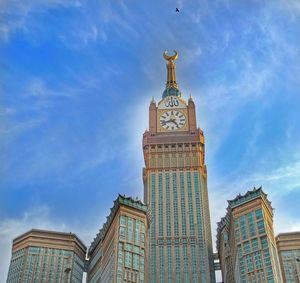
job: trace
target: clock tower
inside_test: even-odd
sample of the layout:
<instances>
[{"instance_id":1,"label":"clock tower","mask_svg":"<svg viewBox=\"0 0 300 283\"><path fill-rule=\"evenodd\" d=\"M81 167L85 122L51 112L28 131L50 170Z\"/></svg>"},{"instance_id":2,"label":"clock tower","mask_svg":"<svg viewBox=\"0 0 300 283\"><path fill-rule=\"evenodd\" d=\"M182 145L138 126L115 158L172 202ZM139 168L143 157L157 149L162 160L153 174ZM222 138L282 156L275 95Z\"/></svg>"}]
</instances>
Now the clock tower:
<instances>
[{"instance_id":1,"label":"clock tower","mask_svg":"<svg viewBox=\"0 0 300 283\"><path fill-rule=\"evenodd\" d=\"M149 242L149 283L179 282L194 282L215 282L208 197L207 188L207 174L205 162L205 144L203 131L197 127L195 105L191 96L187 102L183 99L176 81L175 65L174 61L179 57L177 52L172 56L168 56L166 50L163 55L167 62L167 80L166 87L162 95L162 99L157 103L152 99L149 108L149 129L143 134L143 150L145 165L143 170L144 190L144 199L148 206L150 213Z\"/></svg>"}]
</instances>

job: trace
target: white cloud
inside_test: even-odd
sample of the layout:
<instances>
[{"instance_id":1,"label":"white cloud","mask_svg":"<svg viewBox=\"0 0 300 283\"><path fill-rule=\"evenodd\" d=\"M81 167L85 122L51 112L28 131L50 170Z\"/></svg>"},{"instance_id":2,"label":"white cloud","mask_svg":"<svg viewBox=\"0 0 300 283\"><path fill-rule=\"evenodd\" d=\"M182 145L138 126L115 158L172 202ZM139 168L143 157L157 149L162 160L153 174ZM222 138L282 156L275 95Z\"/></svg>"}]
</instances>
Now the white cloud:
<instances>
[{"instance_id":1,"label":"white cloud","mask_svg":"<svg viewBox=\"0 0 300 283\"><path fill-rule=\"evenodd\" d=\"M101 23L105 25L110 24L120 36L126 40L129 38L137 38L139 34L137 30L138 25L137 20L143 20L138 17L132 15L132 14L126 5L124 1L119 1L118 4L107 1L109 2L101 3L100 9L98 17L101 19Z\"/></svg>"},{"instance_id":2,"label":"white cloud","mask_svg":"<svg viewBox=\"0 0 300 283\"><path fill-rule=\"evenodd\" d=\"M56 89L50 88L46 80L41 78L35 77L37 78L33 78L28 81L26 87L25 85L24 94L27 96L33 96L40 99L45 98L50 98L55 96L68 97L70 97L69 98L74 96L75 91L70 88L67 86L62 86L58 89Z\"/></svg>"},{"instance_id":3,"label":"white cloud","mask_svg":"<svg viewBox=\"0 0 300 283\"><path fill-rule=\"evenodd\" d=\"M9 27L6 25L1 25L0 28L0 39L2 39L4 41L8 41L9 37Z\"/></svg>"},{"instance_id":4,"label":"white cloud","mask_svg":"<svg viewBox=\"0 0 300 283\"><path fill-rule=\"evenodd\" d=\"M59 36L60 40L62 41L64 45L70 48L77 49L83 48L83 47L87 46L92 43L99 42L105 43L108 37L107 33L105 32L103 28L94 24L85 23L80 25L80 27L75 27L71 30L73 31L65 32L61 33Z\"/></svg>"},{"instance_id":5,"label":"white cloud","mask_svg":"<svg viewBox=\"0 0 300 283\"><path fill-rule=\"evenodd\" d=\"M17 30L27 30L27 22L31 13L35 11L42 11L49 8L59 6L66 6L81 7L81 1L77 0L46 0L42 1L36 0L27 0L23 1L17 0L2 0L0 3L0 14L3 20L0 23L0 38L4 41L8 41L11 33L15 32Z\"/></svg>"},{"instance_id":6,"label":"white cloud","mask_svg":"<svg viewBox=\"0 0 300 283\"><path fill-rule=\"evenodd\" d=\"M1 123L0 130L0 135L14 135L22 133L22 132L30 130L37 126L41 124L45 121L43 118L39 118L37 119L30 119L30 120L17 123L7 122L9 123Z\"/></svg>"},{"instance_id":7,"label":"white cloud","mask_svg":"<svg viewBox=\"0 0 300 283\"><path fill-rule=\"evenodd\" d=\"M23 84L20 88L20 93L12 93L11 96L15 95L20 97L19 98L21 102L23 99L23 103L16 103L11 106L7 103L8 104L0 107L0 115L6 118L3 122L0 127L0 133L5 134L12 134L14 135L33 128L45 122L46 118L44 114L44 110L52 107L55 101L58 97L62 98L73 98L78 91L78 89L72 89L67 86L62 86L58 89L54 89L49 87L46 81L40 78L33 78ZM30 118L21 120L21 121L16 118L20 112L29 112L36 114Z\"/></svg>"},{"instance_id":8,"label":"white cloud","mask_svg":"<svg viewBox=\"0 0 300 283\"><path fill-rule=\"evenodd\" d=\"M201 56L203 52L201 48L201 47L198 46L194 48L185 48L181 50L182 53L184 57L184 64L189 65L194 63L196 59L197 61L199 56L200 57Z\"/></svg>"},{"instance_id":9,"label":"white cloud","mask_svg":"<svg viewBox=\"0 0 300 283\"><path fill-rule=\"evenodd\" d=\"M300 2L297 0L279 0L279 7L285 9L289 12L290 16L294 17L295 18L299 18L300 16Z\"/></svg>"},{"instance_id":10,"label":"white cloud","mask_svg":"<svg viewBox=\"0 0 300 283\"><path fill-rule=\"evenodd\" d=\"M15 113L15 109L11 107L5 107L0 105L0 116L4 116L11 115Z\"/></svg>"},{"instance_id":11,"label":"white cloud","mask_svg":"<svg viewBox=\"0 0 300 283\"><path fill-rule=\"evenodd\" d=\"M274 227L275 235L280 234L278 233L293 232L300 231L300 218L296 219L291 219L291 217L285 215L280 213L280 212L275 210L274 223Z\"/></svg>"}]
</instances>

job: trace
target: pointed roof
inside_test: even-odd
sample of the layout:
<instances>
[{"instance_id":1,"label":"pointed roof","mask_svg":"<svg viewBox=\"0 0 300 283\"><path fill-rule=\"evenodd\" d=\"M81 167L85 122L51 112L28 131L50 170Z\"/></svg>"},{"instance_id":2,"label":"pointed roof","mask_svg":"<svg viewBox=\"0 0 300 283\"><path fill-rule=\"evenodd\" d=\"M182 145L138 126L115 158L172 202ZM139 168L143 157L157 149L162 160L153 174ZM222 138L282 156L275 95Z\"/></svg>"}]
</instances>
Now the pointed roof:
<instances>
[{"instance_id":1,"label":"pointed roof","mask_svg":"<svg viewBox=\"0 0 300 283\"><path fill-rule=\"evenodd\" d=\"M173 95L176 96L181 97L181 93L178 88L178 85L176 81L176 66L174 62L178 57L178 52L174 50L174 55L171 56L167 55L167 51L164 51L163 55L164 59L168 61L167 66L166 64L167 70L167 77L166 88L163 93L162 98Z\"/></svg>"},{"instance_id":2,"label":"pointed roof","mask_svg":"<svg viewBox=\"0 0 300 283\"><path fill-rule=\"evenodd\" d=\"M262 187L256 188L254 186L253 190L251 190L247 191L247 193L243 195L239 194L232 200L228 200L228 209L231 209L245 203L260 197L264 198L270 206L272 209L271 204L271 203L267 198L267 194L263 192Z\"/></svg>"}]
</instances>

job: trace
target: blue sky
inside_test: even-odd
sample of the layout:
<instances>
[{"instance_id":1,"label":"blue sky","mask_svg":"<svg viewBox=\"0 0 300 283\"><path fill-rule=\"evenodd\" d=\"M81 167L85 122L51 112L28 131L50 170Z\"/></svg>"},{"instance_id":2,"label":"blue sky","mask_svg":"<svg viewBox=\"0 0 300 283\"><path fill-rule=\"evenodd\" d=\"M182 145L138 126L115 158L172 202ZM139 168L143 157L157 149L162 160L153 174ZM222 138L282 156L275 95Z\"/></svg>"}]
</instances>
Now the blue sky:
<instances>
[{"instance_id":1,"label":"blue sky","mask_svg":"<svg viewBox=\"0 0 300 283\"><path fill-rule=\"evenodd\" d=\"M43 0L10 1L0 0L0 92L0 273L0 282L5 282L9 261L12 238L33 227L76 232L88 245L105 220L113 201L119 192L141 197L143 193L142 175L143 159L141 144L143 131L147 128L148 106L153 95L158 102L164 89L167 70L161 53L165 50L178 50L177 79L184 97L194 96L197 106L198 124L204 131L206 138L206 156L213 235L216 229L215 223L225 214L226 200L255 187L263 186L275 208L275 233L300 229L299 199L300 193L300 2L296 0L250 1L227 0L187 1L147 1L127 0L121 1ZM175 7L180 8L180 13L175 13Z\"/></svg>"}]
</instances>

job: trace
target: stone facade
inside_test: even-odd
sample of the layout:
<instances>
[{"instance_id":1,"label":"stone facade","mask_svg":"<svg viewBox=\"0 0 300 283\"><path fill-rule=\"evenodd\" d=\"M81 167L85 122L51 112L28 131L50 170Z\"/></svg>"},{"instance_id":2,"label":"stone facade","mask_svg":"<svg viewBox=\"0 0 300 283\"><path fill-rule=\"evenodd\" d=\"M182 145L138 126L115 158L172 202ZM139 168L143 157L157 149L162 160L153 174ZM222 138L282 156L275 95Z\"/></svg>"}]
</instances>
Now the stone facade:
<instances>
[{"instance_id":1,"label":"stone facade","mask_svg":"<svg viewBox=\"0 0 300 283\"><path fill-rule=\"evenodd\" d=\"M146 273L147 275L147 232L148 227L147 212L147 207L141 201L132 199L132 198L119 195L115 202L110 214L107 218L106 222L95 238L90 247L88 253L89 262L87 278L88 283L108 283L137 282L142 283L147 282Z\"/></svg>"},{"instance_id":2,"label":"stone facade","mask_svg":"<svg viewBox=\"0 0 300 283\"><path fill-rule=\"evenodd\" d=\"M76 235L72 233L67 233L48 231L34 229L25 233L13 240L12 255L8 274L7 283L32 282L80 283L81 283L85 264L86 247Z\"/></svg>"},{"instance_id":3,"label":"stone facade","mask_svg":"<svg viewBox=\"0 0 300 283\"><path fill-rule=\"evenodd\" d=\"M281 268L283 280L286 283L300 283L300 231L296 232L282 233L276 237L276 241L278 252Z\"/></svg>"},{"instance_id":4,"label":"stone facade","mask_svg":"<svg viewBox=\"0 0 300 283\"><path fill-rule=\"evenodd\" d=\"M273 210L267 196L261 189L254 189L248 192L244 195L239 195L233 200L228 201L227 215L218 223L217 238L217 246L224 283L243 282L263 282L282 283L281 273L273 229Z\"/></svg>"}]
</instances>

